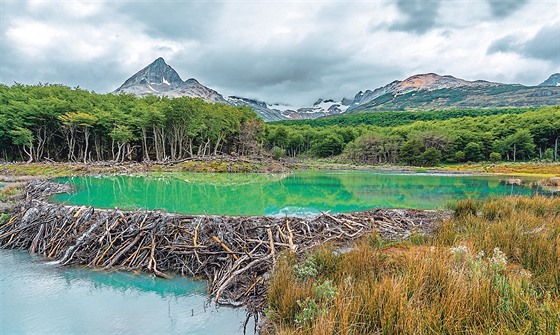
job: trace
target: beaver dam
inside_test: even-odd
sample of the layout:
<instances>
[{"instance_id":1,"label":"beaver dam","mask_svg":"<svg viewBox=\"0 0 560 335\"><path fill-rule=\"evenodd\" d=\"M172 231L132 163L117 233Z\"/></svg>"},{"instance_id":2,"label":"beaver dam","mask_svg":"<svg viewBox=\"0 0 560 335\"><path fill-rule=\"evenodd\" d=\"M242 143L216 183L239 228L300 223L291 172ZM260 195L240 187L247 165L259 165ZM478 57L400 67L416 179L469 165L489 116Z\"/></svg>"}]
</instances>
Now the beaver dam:
<instances>
[{"instance_id":1,"label":"beaver dam","mask_svg":"<svg viewBox=\"0 0 560 335\"><path fill-rule=\"evenodd\" d=\"M384 239L395 240L405 238L414 232L426 234L432 230L439 215L436 211L402 210L373 210L357 213L333 215L326 213L313 218L247 216L243 217L188 215L167 213L155 211L129 211L102 209L84 206L69 206L49 203L43 200L49 195L68 191L68 186L45 181L34 181L27 184L25 190L26 198L18 207L15 214L0 229L0 248L26 249L31 253L39 254L63 266L69 265L110 270L142 271L162 277L168 277L177 274L208 280L210 293L214 300L222 304L246 305L249 312L257 317L266 300L266 288L271 270L279 254L288 251L301 255L313 247L327 242L346 247L351 241L376 230Z\"/></svg>"}]
</instances>

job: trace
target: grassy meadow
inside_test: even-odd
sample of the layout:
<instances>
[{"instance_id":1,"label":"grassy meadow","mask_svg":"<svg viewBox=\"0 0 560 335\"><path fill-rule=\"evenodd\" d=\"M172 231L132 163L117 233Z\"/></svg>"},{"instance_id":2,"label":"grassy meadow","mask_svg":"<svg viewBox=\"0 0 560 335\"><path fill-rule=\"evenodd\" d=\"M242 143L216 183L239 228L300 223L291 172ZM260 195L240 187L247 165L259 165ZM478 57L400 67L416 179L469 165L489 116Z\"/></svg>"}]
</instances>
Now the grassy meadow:
<instances>
[{"instance_id":1,"label":"grassy meadow","mask_svg":"<svg viewBox=\"0 0 560 335\"><path fill-rule=\"evenodd\" d=\"M324 246L299 261L289 254L281 257L272 275L266 313L269 321L266 332L279 334L560 334L560 199L540 197L513 197L490 200L481 203L469 200L458 202L454 209L454 215L442 223L434 235L427 237L415 235L405 242L388 243L373 235L358 242L350 252L336 253L328 246Z\"/></svg>"}]
</instances>

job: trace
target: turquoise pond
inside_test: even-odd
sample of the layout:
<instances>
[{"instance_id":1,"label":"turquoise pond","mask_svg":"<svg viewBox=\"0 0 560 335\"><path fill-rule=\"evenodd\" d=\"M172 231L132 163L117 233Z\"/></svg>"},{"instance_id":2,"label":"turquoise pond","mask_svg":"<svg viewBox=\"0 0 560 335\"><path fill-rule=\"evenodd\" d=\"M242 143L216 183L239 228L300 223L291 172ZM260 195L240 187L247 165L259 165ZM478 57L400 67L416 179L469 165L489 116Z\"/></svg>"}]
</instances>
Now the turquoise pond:
<instances>
[{"instance_id":1,"label":"turquoise pond","mask_svg":"<svg viewBox=\"0 0 560 335\"><path fill-rule=\"evenodd\" d=\"M71 184L77 190L71 194L60 194L52 197L52 201L74 205L89 205L104 208L141 209L159 210L191 214L242 215L296 215L317 214L321 211L348 212L377 208L400 208L441 209L457 200L466 198L481 199L506 195L531 195L542 190L530 187L506 185L500 182L505 176L381 172L373 171L309 171L283 175L267 174L232 174L186 173L153 174L137 176L91 176L57 179L58 182Z\"/></svg>"}]
</instances>

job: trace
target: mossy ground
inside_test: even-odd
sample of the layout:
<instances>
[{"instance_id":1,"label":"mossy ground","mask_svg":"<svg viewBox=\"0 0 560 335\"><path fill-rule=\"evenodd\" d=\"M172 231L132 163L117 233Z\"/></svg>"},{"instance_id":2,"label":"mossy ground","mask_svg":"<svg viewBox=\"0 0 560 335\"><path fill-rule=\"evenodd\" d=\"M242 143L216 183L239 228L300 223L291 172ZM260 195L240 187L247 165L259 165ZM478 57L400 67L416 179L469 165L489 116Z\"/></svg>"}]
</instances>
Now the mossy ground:
<instances>
[{"instance_id":1,"label":"mossy ground","mask_svg":"<svg viewBox=\"0 0 560 335\"><path fill-rule=\"evenodd\" d=\"M503 174L521 176L534 176L549 177L560 176L560 163L529 163L525 162L515 163L501 162L503 163L484 163L462 164L447 165L441 168L441 170L456 171L464 171L480 173Z\"/></svg>"},{"instance_id":2,"label":"mossy ground","mask_svg":"<svg viewBox=\"0 0 560 335\"><path fill-rule=\"evenodd\" d=\"M141 163L114 163L106 162L86 164L82 163L8 163L0 164L0 180L20 180L22 176L32 177L51 178L81 175L114 174L127 174L153 172L208 172L251 173L284 172L290 171L277 161L262 159L256 160L213 157L208 159L192 160L171 164L151 163L147 162Z\"/></svg>"}]
</instances>

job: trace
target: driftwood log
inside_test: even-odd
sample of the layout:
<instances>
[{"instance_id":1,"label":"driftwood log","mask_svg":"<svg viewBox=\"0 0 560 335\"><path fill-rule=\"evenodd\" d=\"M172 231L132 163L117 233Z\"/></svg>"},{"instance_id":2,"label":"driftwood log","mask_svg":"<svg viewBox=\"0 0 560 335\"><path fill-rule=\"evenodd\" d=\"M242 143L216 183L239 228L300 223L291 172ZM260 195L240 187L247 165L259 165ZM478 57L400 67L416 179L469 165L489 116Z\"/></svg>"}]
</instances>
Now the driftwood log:
<instances>
[{"instance_id":1,"label":"driftwood log","mask_svg":"<svg viewBox=\"0 0 560 335\"><path fill-rule=\"evenodd\" d=\"M41 255L60 264L115 270L144 271L163 277L179 274L208 280L210 295L219 303L245 305L250 313L256 314L261 311L266 299L266 289L270 272L279 254L287 250L301 254L316 246L330 241L335 245L345 245L365 234L376 231L385 239L396 240L408 237L413 232L430 233L439 214L433 211L379 209L349 214L325 214L312 218L280 217L242 217L185 215L151 211L129 211L100 209L84 206L68 206L49 203L43 199L50 194L69 191L67 186L44 181L32 181L26 187L26 198L9 221L0 227L0 248L24 249Z\"/></svg>"}]
</instances>

